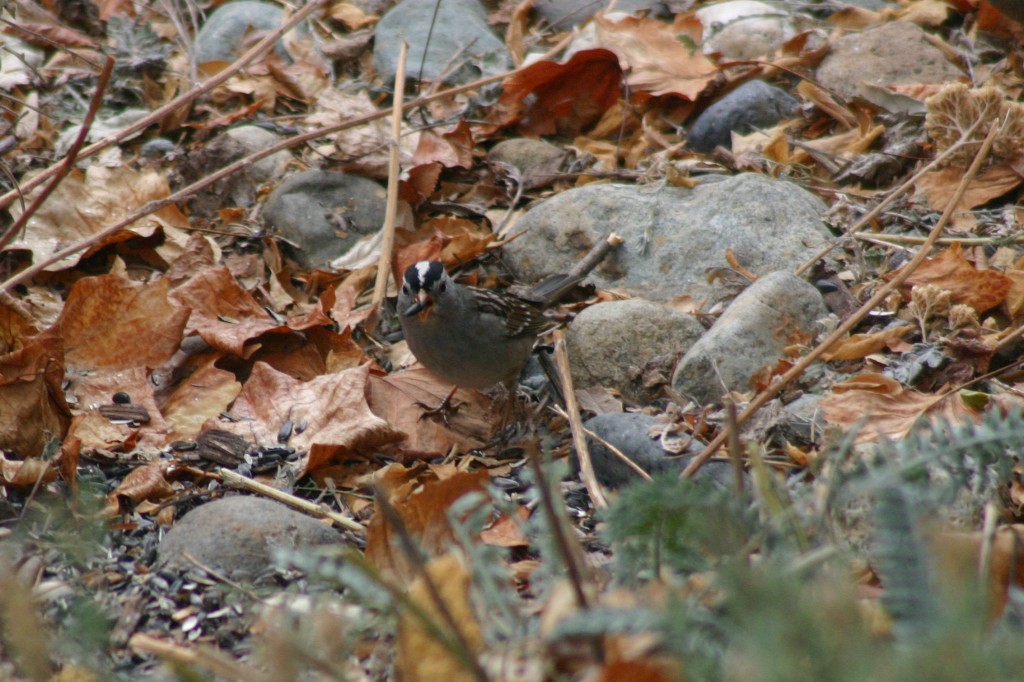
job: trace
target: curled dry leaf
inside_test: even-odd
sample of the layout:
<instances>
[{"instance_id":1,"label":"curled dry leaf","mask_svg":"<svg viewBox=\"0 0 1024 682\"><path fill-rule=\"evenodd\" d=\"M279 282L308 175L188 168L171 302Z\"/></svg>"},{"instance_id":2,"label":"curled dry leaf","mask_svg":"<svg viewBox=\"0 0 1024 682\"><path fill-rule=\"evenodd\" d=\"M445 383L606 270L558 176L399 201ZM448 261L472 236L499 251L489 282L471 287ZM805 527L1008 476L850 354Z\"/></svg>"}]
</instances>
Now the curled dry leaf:
<instances>
[{"instance_id":1,"label":"curled dry leaf","mask_svg":"<svg viewBox=\"0 0 1024 682\"><path fill-rule=\"evenodd\" d=\"M565 65L549 61L537 62L509 77L503 84L503 93L491 119L496 129L512 125L523 135L574 135L596 122L619 99L622 73L618 58L613 52L603 49L577 51Z\"/></svg>"},{"instance_id":2,"label":"curled dry leaf","mask_svg":"<svg viewBox=\"0 0 1024 682\"><path fill-rule=\"evenodd\" d=\"M156 502L165 500L174 494L174 489L166 477L169 468L174 464L170 461L161 461L150 463L132 470L108 496L106 512L111 515L116 514L120 510L122 498L136 504L145 500Z\"/></svg>"},{"instance_id":3,"label":"curled dry leaf","mask_svg":"<svg viewBox=\"0 0 1024 682\"><path fill-rule=\"evenodd\" d=\"M397 629L397 650L396 670L404 682L473 682L477 679L425 625L422 621L407 610L400 612ZM431 560L427 563L426 571L447 611L453 618L463 639L473 654L479 651L483 644L481 629L470 601L471 576L463 561L452 552ZM417 577L410 586L408 597L436 624L444 628L446 622L423 577Z\"/></svg>"},{"instance_id":4,"label":"curled dry leaf","mask_svg":"<svg viewBox=\"0 0 1024 682\"><path fill-rule=\"evenodd\" d=\"M52 436L64 437L71 420L70 410L64 399L62 385L64 377L63 350L59 339L49 336L42 338L37 337L19 350L0 356L0 448L26 458L38 456Z\"/></svg>"},{"instance_id":5,"label":"curled dry leaf","mask_svg":"<svg viewBox=\"0 0 1024 682\"><path fill-rule=\"evenodd\" d=\"M1012 280L1004 274L991 270L979 270L965 257L960 244L955 244L934 257L920 264L900 287L902 295L909 300L912 289L916 286L929 284L950 292L954 303L969 305L979 314L987 311L1003 302L1011 288ZM886 279L891 279L899 273L899 269L887 275Z\"/></svg>"},{"instance_id":6,"label":"curled dry leaf","mask_svg":"<svg viewBox=\"0 0 1024 682\"><path fill-rule=\"evenodd\" d=\"M835 344L823 357L826 361L837 360L850 360L861 359L892 345L900 340L915 328L909 326L896 327L869 334L855 334Z\"/></svg>"},{"instance_id":7,"label":"curled dry leaf","mask_svg":"<svg viewBox=\"0 0 1024 682\"><path fill-rule=\"evenodd\" d=\"M245 342L269 331L287 331L287 327L276 322L251 295L239 285L226 267L218 266L202 270L171 292L170 298L181 307L191 311L187 327L189 333L196 332L211 346L237 356L245 356Z\"/></svg>"},{"instance_id":8,"label":"curled dry leaf","mask_svg":"<svg viewBox=\"0 0 1024 682\"><path fill-rule=\"evenodd\" d=\"M19 487L34 487L41 478L43 483L48 483L56 479L57 470L50 466L50 462L40 459L29 459L22 461L8 459L0 452L0 476L4 485Z\"/></svg>"},{"instance_id":9,"label":"curled dry leaf","mask_svg":"<svg viewBox=\"0 0 1024 682\"><path fill-rule=\"evenodd\" d=\"M411 471L400 465L391 465L392 475L385 472L378 479L383 486L391 482L392 486L384 489L408 533L419 548L429 556L438 556L447 552L455 537L448 518L448 512L454 502L470 492L484 493L489 476L484 469L472 473L460 472L442 480L429 476L416 479L420 485L409 485L415 481L408 481L402 473ZM402 551L395 536L396 532L379 508L368 525L366 556L383 574L397 579L403 584L410 584L416 574L414 565Z\"/></svg>"},{"instance_id":10,"label":"curled dry leaf","mask_svg":"<svg viewBox=\"0 0 1024 682\"><path fill-rule=\"evenodd\" d=\"M300 477L335 460L364 457L372 453L376 447L399 440L404 436L370 411L366 401L366 387L369 371L368 365L318 376L306 382L302 382L261 362L257 362L230 411L236 421L225 423L208 420L206 428L219 428L235 433L258 444L276 443L280 429L286 421L305 423L306 428L288 441L289 445L309 453L295 474Z\"/></svg>"},{"instance_id":11,"label":"curled dry leaf","mask_svg":"<svg viewBox=\"0 0 1024 682\"><path fill-rule=\"evenodd\" d=\"M703 30L699 22L681 13L679 18L673 25L652 19L630 17L614 20L598 15L595 19L599 44L617 54L626 77L627 83L634 92L644 92L656 96L672 94L694 101L719 74L717 67L696 46L701 42Z\"/></svg>"},{"instance_id":12,"label":"curled dry leaf","mask_svg":"<svg viewBox=\"0 0 1024 682\"><path fill-rule=\"evenodd\" d=\"M831 393L822 400L821 407L827 421L848 431L859 425L856 443L873 442L884 436L894 440L904 436L921 417L927 414L942 414L953 422L973 418L973 414L961 401L958 394L926 394L904 388L899 382L880 374L866 373L834 385Z\"/></svg>"},{"instance_id":13,"label":"curled dry leaf","mask_svg":"<svg viewBox=\"0 0 1024 682\"><path fill-rule=\"evenodd\" d=\"M29 220L21 238L11 242L4 250L30 250L36 263L46 259L70 244L88 238L120 220L148 202L165 198L171 193L166 177L154 171L137 172L124 168L110 168L94 163L84 173L77 171L70 173ZM136 235L151 236L159 226L188 227L188 219L172 205L151 214L123 231L110 236L101 244L92 248L126 240ZM79 252L47 267L52 271L73 267L83 255ZM20 203L11 205L11 213L16 219L21 213ZM25 198L29 200L42 190L38 189Z\"/></svg>"}]
</instances>

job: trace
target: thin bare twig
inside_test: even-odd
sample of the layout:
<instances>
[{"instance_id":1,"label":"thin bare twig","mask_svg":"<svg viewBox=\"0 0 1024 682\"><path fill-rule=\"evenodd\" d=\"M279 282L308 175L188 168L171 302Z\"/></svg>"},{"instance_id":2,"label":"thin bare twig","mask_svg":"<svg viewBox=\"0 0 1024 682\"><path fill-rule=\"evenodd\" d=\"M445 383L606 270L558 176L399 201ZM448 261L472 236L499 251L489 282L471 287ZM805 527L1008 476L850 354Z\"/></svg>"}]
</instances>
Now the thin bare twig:
<instances>
[{"instance_id":1,"label":"thin bare twig","mask_svg":"<svg viewBox=\"0 0 1024 682\"><path fill-rule=\"evenodd\" d=\"M399 183L401 129L405 82L406 59L408 51L408 43L402 40L400 48L394 86L391 139L390 143L386 210L382 232L381 249L375 285L371 303L375 309L384 301L390 274L398 203Z\"/></svg>"},{"instance_id":2,"label":"thin bare twig","mask_svg":"<svg viewBox=\"0 0 1024 682\"><path fill-rule=\"evenodd\" d=\"M608 506L608 501L597 479L586 442L586 438L579 412L579 406L575 396L566 346L564 329L557 329L553 332L554 340L554 359L562 389L574 445L580 465L581 478L596 508L605 510Z\"/></svg>"},{"instance_id":3,"label":"thin bare twig","mask_svg":"<svg viewBox=\"0 0 1024 682\"><path fill-rule=\"evenodd\" d=\"M753 398L737 419L737 426L741 425L783 389L798 377L811 365L858 324L893 291L905 281L928 256L931 248L950 220L969 184L977 174L990 151L996 137L997 122L993 122L981 147L950 200L943 214L929 233L928 239L916 255L851 316L823 341L786 372ZM721 432L709 442L705 449L691 461L680 475L685 478L692 477L701 466L722 446L728 436L728 430ZM965 136L973 132L973 127Z\"/></svg>"},{"instance_id":4,"label":"thin bare twig","mask_svg":"<svg viewBox=\"0 0 1024 682\"><path fill-rule=\"evenodd\" d=\"M91 100L81 127L75 139L65 155L62 163L57 167L50 182L35 198L6 232L0 238L0 251L4 248L24 226L65 177L71 172L82 148L102 103L102 99L110 79L115 61L112 57L108 57L99 76L96 89Z\"/></svg>"},{"instance_id":5,"label":"thin bare twig","mask_svg":"<svg viewBox=\"0 0 1024 682\"><path fill-rule=\"evenodd\" d=\"M221 468L217 472L223 481L231 486L247 490L281 502L301 511L320 518L328 519L340 527L362 534L366 534L366 529L356 521L340 514L326 509L316 504L241 475L228 469Z\"/></svg>"},{"instance_id":6,"label":"thin bare twig","mask_svg":"<svg viewBox=\"0 0 1024 682\"><path fill-rule=\"evenodd\" d=\"M229 66L195 88L177 97L138 121L115 133L81 150L78 156L84 159L141 131L172 113L179 111L185 106L224 82L275 44L282 35L293 28L310 14L326 3L326 0L312 0L308 5L300 10L278 29L270 33ZM59 164L55 164L30 180L25 182L20 191L27 192L44 182L58 172ZM11 190L0 197L0 209L5 208L18 196L18 190Z\"/></svg>"},{"instance_id":7,"label":"thin bare twig","mask_svg":"<svg viewBox=\"0 0 1024 682\"><path fill-rule=\"evenodd\" d=\"M48 258L25 269L0 284L0 294L14 286L29 280L50 265L96 244L138 220L164 207L178 202L263 158L285 149L303 144L314 139L362 125L386 117L390 111L384 110L288 138L249 155L162 199L149 202L118 222L53 254ZM507 78L522 69L480 79L471 83L449 89L430 96L409 101L403 105L403 110L425 105L433 101L478 88L484 85ZM555 55L569 44L570 35L541 58L548 58ZM80 156L93 149L94 145L83 150ZM4 207L5 194L0 200L0 208ZM32 184L27 184L26 191L38 183Z\"/></svg>"},{"instance_id":8,"label":"thin bare twig","mask_svg":"<svg viewBox=\"0 0 1024 682\"><path fill-rule=\"evenodd\" d=\"M906 181L893 191L889 193L882 201L857 221L849 228L848 233L856 233L861 230L885 210L891 203L911 189L918 180L934 168L948 159L957 151L967 144L975 131L982 121L980 117L965 133L963 137L915 173ZM815 263L847 240L848 236L837 240L813 256L794 271L798 277L811 268Z\"/></svg>"}]
</instances>

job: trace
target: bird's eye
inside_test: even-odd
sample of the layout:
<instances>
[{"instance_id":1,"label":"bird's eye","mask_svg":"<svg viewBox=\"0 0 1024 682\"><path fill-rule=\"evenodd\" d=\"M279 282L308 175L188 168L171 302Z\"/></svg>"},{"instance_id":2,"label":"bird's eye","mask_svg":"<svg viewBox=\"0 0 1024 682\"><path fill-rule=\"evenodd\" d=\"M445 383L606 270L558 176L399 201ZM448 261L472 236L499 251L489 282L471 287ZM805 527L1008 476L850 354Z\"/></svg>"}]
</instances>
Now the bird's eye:
<instances>
[{"instance_id":1,"label":"bird's eye","mask_svg":"<svg viewBox=\"0 0 1024 682\"><path fill-rule=\"evenodd\" d=\"M403 284L402 288L402 292L407 295L409 294L409 288L408 284Z\"/></svg>"},{"instance_id":2,"label":"bird's eye","mask_svg":"<svg viewBox=\"0 0 1024 682\"><path fill-rule=\"evenodd\" d=\"M447 282L443 281L439 284L439 291L443 293L446 289L446 283Z\"/></svg>"}]
</instances>

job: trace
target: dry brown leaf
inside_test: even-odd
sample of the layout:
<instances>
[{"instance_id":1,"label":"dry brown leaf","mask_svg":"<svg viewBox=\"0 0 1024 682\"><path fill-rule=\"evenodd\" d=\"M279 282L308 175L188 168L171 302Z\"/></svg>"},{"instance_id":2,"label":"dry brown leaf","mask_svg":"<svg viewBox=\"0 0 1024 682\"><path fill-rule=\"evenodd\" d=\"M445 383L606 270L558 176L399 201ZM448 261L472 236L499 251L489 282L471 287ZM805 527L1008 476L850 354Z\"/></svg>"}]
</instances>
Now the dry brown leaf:
<instances>
[{"instance_id":1,"label":"dry brown leaf","mask_svg":"<svg viewBox=\"0 0 1024 682\"><path fill-rule=\"evenodd\" d=\"M117 222L148 202L165 198L171 192L164 174L153 171L136 172L125 168L109 168L93 163L85 173L74 171L68 175L29 220L19 239L12 241L4 250L30 250L36 263L42 261L68 245L91 236ZM101 244L88 251L69 256L47 267L48 272L73 267L83 255L91 254L104 245L126 240L136 235L151 236L160 226L188 227L188 220L173 206L168 206L131 225L129 229L110 236ZM12 216L17 217L21 214L20 204L16 202L11 207ZM35 196L41 188L28 194L27 200Z\"/></svg>"},{"instance_id":2,"label":"dry brown leaf","mask_svg":"<svg viewBox=\"0 0 1024 682\"><path fill-rule=\"evenodd\" d=\"M282 426L289 420L294 424L304 423L306 428L288 441L291 446L309 452L296 474L301 477L334 460L365 457L377 447L401 439L402 434L372 413L366 403L367 366L321 375L303 383L261 362L257 362L230 411L236 421L223 423L218 420L208 420L206 427L228 430L258 444L275 443Z\"/></svg>"},{"instance_id":3,"label":"dry brown leaf","mask_svg":"<svg viewBox=\"0 0 1024 682\"><path fill-rule=\"evenodd\" d=\"M62 386L64 375L63 350L59 340L51 336L32 340L20 350L0 356L0 448L26 458L39 456L47 442L54 436L63 438L71 421L71 413L65 401Z\"/></svg>"},{"instance_id":4,"label":"dry brown leaf","mask_svg":"<svg viewBox=\"0 0 1024 682\"><path fill-rule=\"evenodd\" d=\"M696 47L702 40L702 28L683 13L673 25L652 19L628 17L613 21L600 14L595 17L599 44L617 54L629 86L635 92L645 92L656 96L672 94L694 101L718 75L718 68Z\"/></svg>"},{"instance_id":5,"label":"dry brown leaf","mask_svg":"<svg viewBox=\"0 0 1024 682\"><path fill-rule=\"evenodd\" d=\"M82 369L156 367L169 359L178 348L189 313L168 302L169 283L163 279L142 285L111 275L80 279L72 289L56 327L64 343L67 365Z\"/></svg>"},{"instance_id":6,"label":"dry brown leaf","mask_svg":"<svg viewBox=\"0 0 1024 682\"><path fill-rule=\"evenodd\" d=\"M991 270L979 270L965 258L961 245L957 243L939 253L936 257L931 258L920 264L900 286L902 295L909 300L911 291L915 286L932 285L951 292L953 303L969 305L978 313L983 313L1003 302L1011 288L1012 280L1004 274ZM885 279L892 279L901 271L897 270L887 275Z\"/></svg>"},{"instance_id":7,"label":"dry brown leaf","mask_svg":"<svg viewBox=\"0 0 1024 682\"><path fill-rule=\"evenodd\" d=\"M516 508L516 513L519 518L515 519L507 515L503 514L492 524L481 532L481 541L488 545L500 547L527 547L530 543L522 529L523 525L529 517L529 510L525 507L521 506Z\"/></svg>"},{"instance_id":8,"label":"dry brown leaf","mask_svg":"<svg viewBox=\"0 0 1024 682\"><path fill-rule=\"evenodd\" d=\"M74 438L80 441L82 449L87 452L102 451L127 452L134 448L140 433L139 428L134 428L126 424L115 424L95 410L75 414L67 433L67 438Z\"/></svg>"},{"instance_id":9,"label":"dry brown leaf","mask_svg":"<svg viewBox=\"0 0 1024 682\"><path fill-rule=\"evenodd\" d=\"M406 610L401 611L397 627L397 650L396 671L404 682L472 682L478 678L461 663L444 644L438 641L419 619ZM483 642L482 634L470 601L470 574L462 560L451 552L427 562L426 572L456 624L463 639L474 654L481 649ZM408 596L437 625L445 629L446 623L423 577L417 577L411 584Z\"/></svg>"},{"instance_id":10,"label":"dry brown leaf","mask_svg":"<svg viewBox=\"0 0 1024 682\"><path fill-rule=\"evenodd\" d=\"M884 436L891 439L898 439L904 436L921 416L940 413L954 422L974 417L955 393L945 396L941 394L926 394L904 388L898 381L879 374L868 373L858 375L846 381L833 385L832 392L822 400L821 406L827 421L848 431L860 423L856 438L857 443L873 442Z\"/></svg>"},{"instance_id":11,"label":"dry brown leaf","mask_svg":"<svg viewBox=\"0 0 1024 682\"><path fill-rule=\"evenodd\" d=\"M479 470L473 473L459 472L443 480L430 476L410 479L409 474L423 471L419 469L407 469L399 465L391 465L378 480L404 524L406 530L419 548L429 556L438 556L446 553L455 538L447 513L455 501L472 492L485 493L489 476L486 470ZM395 531L384 515L377 509L368 526L366 556L382 573L399 580L403 584L410 584L416 574L414 566L402 551L394 535Z\"/></svg>"},{"instance_id":12,"label":"dry brown leaf","mask_svg":"<svg viewBox=\"0 0 1024 682\"><path fill-rule=\"evenodd\" d=\"M982 170L968 185L967 189L957 206L957 211L964 211L977 207L1006 194L1020 185L1023 180L1010 164L1001 164ZM963 168L951 166L925 173L915 184L915 200L922 201L935 210L944 210L955 192L965 172Z\"/></svg>"},{"instance_id":13,"label":"dry brown leaf","mask_svg":"<svg viewBox=\"0 0 1024 682\"><path fill-rule=\"evenodd\" d=\"M424 368L414 368L382 377L371 376L369 382L369 404L374 413L408 436L402 447L413 452L444 454L456 445L463 449L477 448L487 442L493 430L489 417L494 418L491 401L478 391L460 388L453 398L458 408L449 417L450 428L437 419L421 419L424 410L417 403L429 406L438 405L451 391L452 386L439 380Z\"/></svg>"},{"instance_id":14,"label":"dry brown leaf","mask_svg":"<svg viewBox=\"0 0 1024 682\"><path fill-rule=\"evenodd\" d=\"M437 162L448 168L459 167L469 169L473 167L473 151L475 143L469 124L463 119L450 130L442 132L437 129L431 129L423 131L420 136L419 144L413 156L412 163L417 166L430 164Z\"/></svg>"},{"instance_id":15,"label":"dry brown leaf","mask_svg":"<svg viewBox=\"0 0 1024 682\"><path fill-rule=\"evenodd\" d=\"M16 302L12 300L8 302L0 302L0 356L22 349L29 343L28 339L38 333L38 329L34 324L31 315L21 301Z\"/></svg>"},{"instance_id":16,"label":"dry brown leaf","mask_svg":"<svg viewBox=\"0 0 1024 682\"><path fill-rule=\"evenodd\" d=\"M349 2L336 2L331 4L328 14L331 18L341 23L350 31L354 31L363 28L375 25L379 17L365 13L363 9Z\"/></svg>"},{"instance_id":17,"label":"dry brown leaf","mask_svg":"<svg viewBox=\"0 0 1024 682\"><path fill-rule=\"evenodd\" d=\"M189 332L197 332L209 345L234 355L245 357L245 343L262 334L272 331L286 332L289 328L273 320L255 299L239 285L226 267L216 266L196 273L186 282L171 291L169 299L191 312L187 327Z\"/></svg>"},{"instance_id":18,"label":"dry brown leaf","mask_svg":"<svg viewBox=\"0 0 1024 682\"><path fill-rule=\"evenodd\" d=\"M49 483L56 479L57 471L49 462L41 459L29 459L22 461L8 459L0 451L0 481L5 485L17 487L34 487L41 479L43 483Z\"/></svg>"},{"instance_id":19,"label":"dry brown leaf","mask_svg":"<svg viewBox=\"0 0 1024 682\"><path fill-rule=\"evenodd\" d=\"M387 178L391 133L389 120L382 119L335 133L332 144L318 146L318 153L343 161L341 169L379 178ZM311 126L330 126L377 113L377 108L364 89L351 94L332 87L320 93L312 113L305 117L305 124ZM408 167L417 146L419 134L403 122L399 146L402 167Z\"/></svg>"},{"instance_id":20,"label":"dry brown leaf","mask_svg":"<svg viewBox=\"0 0 1024 682\"><path fill-rule=\"evenodd\" d=\"M942 25L948 19L951 8L945 0L915 0L904 7L894 12L895 16L904 21L909 21L924 27L935 28Z\"/></svg>"},{"instance_id":21,"label":"dry brown leaf","mask_svg":"<svg viewBox=\"0 0 1024 682\"><path fill-rule=\"evenodd\" d=\"M123 369L115 367L81 370L69 366L66 375L66 395L75 397L75 408L83 411L92 410L101 405L111 405L115 393L122 392L128 394L133 404L144 407L151 418L148 423L139 426L117 425L105 430L104 443L82 438L87 449L97 448L130 450L130 445L139 445L155 448L161 447L168 442L171 426L165 422L156 402L150 370L146 367L134 367L126 365ZM114 440L114 433L120 434L119 440Z\"/></svg>"},{"instance_id":22,"label":"dry brown leaf","mask_svg":"<svg viewBox=\"0 0 1024 682\"><path fill-rule=\"evenodd\" d=\"M236 399L242 388L234 373L216 367L215 363L223 357L223 353L213 352L198 356L189 357L189 363L194 369L186 379L179 382L172 393L163 400L161 407L164 417L170 428L167 440L184 439L193 439L200 433L205 422L226 411L231 403Z\"/></svg>"},{"instance_id":23,"label":"dry brown leaf","mask_svg":"<svg viewBox=\"0 0 1024 682\"><path fill-rule=\"evenodd\" d=\"M159 502L171 497L175 492L173 487L166 478L167 473L173 462L167 460L148 463L129 472L112 492L108 494L106 512L111 515L118 513L121 506L122 499L136 504L145 500Z\"/></svg>"},{"instance_id":24,"label":"dry brown leaf","mask_svg":"<svg viewBox=\"0 0 1024 682\"><path fill-rule=\"evenodd\" d=\"M855 334L835 344L823 357L826 361L837 360L852 360L864 358L887 347L891 347L892 343L901 339L914 328L910 326L902 326L868 334Z\"/></svg>"},{"instance_id":25,"label":"dry brown leaf","mask_svg":"<svg viewBox=\"0 0 1024 682\"><path fill-rule=\"evenodd\" d=\"M603 48L579 51L565 64L548 61L537 62L514 74L504 81L499 106L493 108L492 122L496 127L515 126L518 132L527 135L553 135L573 136L599 120L606 110L619 100L622 74L618 57L612 52Z\"/></svg>"},{"instance_id":26,"label":"dry brown leaf","mask_svg":"<svg viewBox=\"0 0 1024 682\"><path fill-rule=\"evenodd\" d=\"M981 532L939 532L929 535L929 544L937 556L938 573L950 595L962 593L965 585L973 585L977 582L979 562L986 536ZM1024 523L997 527L991 546L990 570L988 580L991 602L990 616L994 619L1000 616L1006 604L1010 587L1024 588Z\"/></svg>"},{"instance_id":27,"label":"dry brown leaf","mask_svg":"<svg viewBox=\"0 0 1024 682\"><path fill-rule=\"evenodd\" d=\"M881 21L881 15L877 12L869 9L848 5L829 15L828 22L842 28L854 30L863 29L878 23Z\"/></svg>"},{"instance_id":28,"label":"dry brown leaf","mask_svg":"<svg viewBox=\"0 0 1024 682\"><path fill-rule=\"evenodd\" d=\"M1003 303L1006 311L1012 319L1016 319L1024 309L1024 270L1014 269L1003 270L1003 275L1010 279L1011 283L1009 290Z\"/></svg>"}]
</instances>

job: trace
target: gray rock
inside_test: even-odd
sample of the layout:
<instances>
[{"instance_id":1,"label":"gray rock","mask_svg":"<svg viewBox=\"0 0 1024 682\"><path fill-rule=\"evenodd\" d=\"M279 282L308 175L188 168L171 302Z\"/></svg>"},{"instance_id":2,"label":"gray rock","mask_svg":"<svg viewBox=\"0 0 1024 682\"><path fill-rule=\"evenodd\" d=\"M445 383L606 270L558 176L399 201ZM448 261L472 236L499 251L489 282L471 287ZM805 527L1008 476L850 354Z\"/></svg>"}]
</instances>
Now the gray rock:
<instances>
[{"instance_id":1,"label":"gray rock","mask_svg":"<svg viewBox=\"0 0 1024 682\"><path fill-rule=\"evenodd\" d=\"M283 504L260 497L238 495L209 502L187 513L173 525L158 547L158 565L189 569L194 565L182 557L185 552L203 564L238 577L254 577L272 564L274 550L299 550L315 546L343 542L343 536L331 527L293 510Z\"/></svg>"},{"instance_id":2,"label":"gray rock","mask_svg":"<svg viewBox=\"0 0 1024 682\"><path fill-rule=\"evenodd\" d=\"M821 442L826 424L820 405L823 396L814 394L805 394L785 406L785 421L783 425L783 435L789 440L799 439L804 442Z\"/></svg>"},{"instance_id":3,"label":"gray rock","mask_svg":"<svg viewBox=\"0 0 1024 682\"><path fill-rule=\"evenodd\" d=\"M567 31L577 27L589 20L597 11L605 8L608 3L591 0L537 0L533 9L534 17L556 31ZM647 16L656 17L669 15L668 3L661 0L621 0L615 4L615 12L635 14L647 10Z\"/></svg>"},{"instance_id":4,"label":"gray rock","mask_svg":"<svg viewBox=\"0 0 1024 682\"><path fill-rule=\"evenodd\" d=\"M383 16L375 28L374 68L383 79L392 81L396 73L401 40L409 44L406 71L407 78L417 78L421 72L424 79L431 80L443 79L445 83L467 82L480 77L502 73L510 68L511 58L503 42L494 33L487 22L487 13L477 0L442 0L431 34L431 23L436 2L420 0L403 0ZM428 33L431 41L427 47ZM424 60L424 48L428 51Z\"/></svg>"},{"instance_id":5,"label":"gray rock","mask_svg":"<svg viewBox=\"0 0 1024 682\"><path fill-rule=\"evenodd\" d=\"M531 168L540 165L560 165L568 155L566 150L559 146L543 140L526 138L515 138L501 141L489 150L488 156L491 160L510 164L516 167L521 173L525 173Z\"/></svg>"},{"instance_id":6,"label":"gray rock","mask_svg":"<svg viewBox=\"0 0 1024 682\"><path fill-rule=\"evenodd\" d=\"M758 80L744 83L713 104L700 114L687 134L687 145L695 151L705 153L713 151L717 145L731 149L731 132L745 134L760 128L766 128L792 116L799 103L785 91Z\"/></svg>"},{"instance_id":7,"label":"gray rock","mask_svg":"<svg viewBox=\"0 0 1024 682\"><path fill-rule=\"evenodd\" d=\"M757 280L733 302L716 322L684 356L677 366L672 382L673 389L703 404L718 402L726 391L750 391L750 378L767 365L773 365L782 357L784 349L792 343L792 334L798 330L811 331L815 322L827 313L821 294L812 285L788 272L775 272Z\"/></svg>"},{"instance_id":8,"label":"gray rock","mask_svg":"<svg viewBox=\"0 0 1024 682\"><path fill-rule=\"evenodd\" d=\"M573 320L567 336L570 364L575 384L580 387L602 386L617 389L628 399L639 400L643 398L643 391L637 380L641 370L647 362L661 355L681 355L704 333L704 327L693 317L652 302L640 300L623 300L600 303L588 307Z\"/></svg>"},{"instance_id":9,"label":"gray rock","mask_svg":"<svg viewBox=\"0 0 1024 682\"><path fill-rule=\"evenodd\" d=\"M273 132L259 126L251 125L244 125L227 130L225 137L238 144L243 153L240 157L257 152L273 145L280 141L280 136ZM280 177L291 157L291 153L287 150L281 150L255 162L246 168L245 172L254 182L265 182Z\"/></svg>"},{"instance_id":10,"label":"gray rock","mask_svg":"<svg viewBox=\"0 0 1024 682\"><path fill-rule=\"evenodd\" d=\"M567 271L594 244L613 230L626 240L590 276L600 287L621 289L634 296L663 302L685 294L699 299L723 300L727 294L707 282L705 269L725 266L725 250L732 249L741 264L756 273L794 269L823 248L829 235L821 220L826 208L822 201L797 185L756 174L745 174L700 184L693 188L592 184L562 192L529 210L514 226L527 233L502 248L507 261L522 281L539 281L553 274ZM651 237L644 252L644 236Z\"/></svg>"},{"instance_id":11,"label":"gray rock","mask_svg":"<svg viewBox=\"0 0 1024 682\"><path fill-rule=\"evenodd\" d=\"M319 267L342 255L360 239L381 229L384 220L386 204L386 190L374 181L359 176L327 171L306 171L292 176L276 188L266 202L262 214L263 220L285 240L285 247L294 258L305 267Z\"/></svg>"},{"instance_id":12,"label":"gray rock","mask_svg":"<svg viewBox=\"0 0 1024 682\"><path fill-rule=\"evenodd\" d=\"M736 0L706 4L694 13L704 27L703 53L708 54L718 54L724 59L742 60L773 56L783 43L795 35L797 31L783 6L747 0Z\"/></svg>"},{"instance_id":13,"label":"gray rock","mask_svg":"<svg viewBox=\"0 0 1024 682\"><path fill-rule=\"evenodd\" d=\"M823 86L846 97L860 95L863 81L876 84L938 83L960 80L963 76L960 70L947 60L941 50L930 43L924 30L907 21L890 21L863 31L846 35L833 42L829 53L820 64L816 76Z\"/></svg>"},{"instance_id":14,"label":"gray rock","mask_svg":"<svg viewBox=\"0 0 1024 682\"><path fill-rule=\"evenodd\" d=\"M282 14L281 7L275 4L256 0L240 0L222 5L210 14L195 38L195 53L196 63L200 65L214 61L233 61L242 53L239 49L242 41L248 32L274 30L281 26ZM280 41L275 49L283 58L289 59Z\"/></svg>"},{"instance_id":15,"label":"gray rock","mask_svg":"<svg viewBox=\"0 0 1024 682\"><path fill-rule=\"evenodd\" d=\"M291 156L287 150L281 150L219 181L207 190L197 193L189 203L193 214L209 215L226 205L249 207L255 203L256 194L260 184L281 176ZM176 167L186 183L191 183L208 174L211 168L220 168L236 161L254 152L275 144L280 138L275 133L257 126L246 125L231 129L186 155Z\"/></svg>"},{"instance_id":16,"label":"gray rock","mask_svg":"<svg viewBox=\"0 0 1024 682\"><path fill-rule=\"evenodd\" d=\"M700 453L704 447L697 441L692 442L682 455L677 456L663 449L657 440L648 435L650 429L658 423L653 416L636 413L612 413L593 417L584 423L585 427L612 445L650 475L667 472L681 472L696 454ZM596 477L601 485L613 489L644 480L607 447L588 436L588 448ZM731 464L713 461L705 463L698 471L697 476L708 478L723 486L731 485ZM578 470L578 461L574 450L572 462L574 470Z\"/></svg>"}]
</instances>

